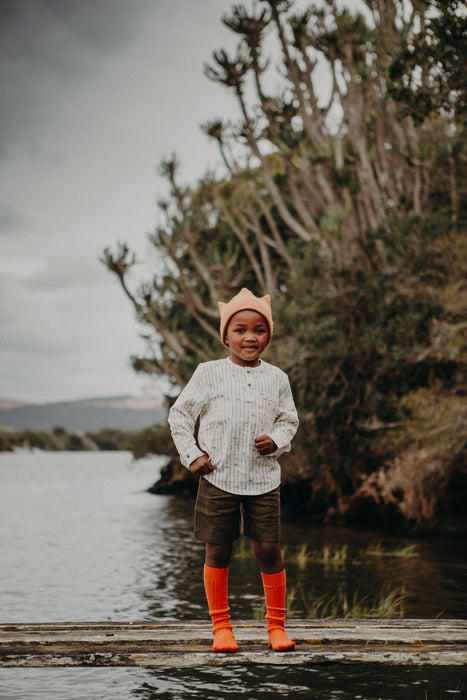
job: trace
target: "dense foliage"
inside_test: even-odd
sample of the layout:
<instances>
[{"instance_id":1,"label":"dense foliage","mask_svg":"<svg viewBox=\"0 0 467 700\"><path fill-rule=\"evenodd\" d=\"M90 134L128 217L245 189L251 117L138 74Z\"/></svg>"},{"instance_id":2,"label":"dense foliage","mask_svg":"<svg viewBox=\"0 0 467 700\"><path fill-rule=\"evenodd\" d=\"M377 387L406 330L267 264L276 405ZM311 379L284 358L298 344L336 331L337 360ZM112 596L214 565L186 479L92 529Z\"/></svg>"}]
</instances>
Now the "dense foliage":
<instances>
[{"instance_id":1,"label":"dense foliage","mask_svg":"<svg viewBox=\"0 0 467 700\"><path fill-rule=\"evenodd\" d=\"M170 200L159 203L164 220L151 237L163 267L136 291L130 288L128 273L136 259L126 244L104 252L104 262L118 277L148 333L148 356L132 358L136 371L163 374L176 386L183 386L198 363L224 355L218 336L217 300L227 300L244 285L259 294L271 293L277 329L266 359L280 365L290 376L302 422L294 453L284 466L287 480L311 484L305 508L320 518L363 518L362 513L391 512L412 522L423 522L456 509L466 491L467 404L465 400L467 359L467 297L465 84L459 62L464 62L466 20L457 2L362 0L359 14L330 1L298 11L290 0L263 0L251 10L237 4L222 21L241 38L235 57L219 49L205 68L206 76L233 91L242 118L235 124L212 119L202 129L219 144L223 174L207 174L194 188L179 185L177 157L166 158L160 166L172 186ZM279 62L280 86L271 89L271 74L278 67L264 55L266 43Z\"/></svg>"}]
</instances>

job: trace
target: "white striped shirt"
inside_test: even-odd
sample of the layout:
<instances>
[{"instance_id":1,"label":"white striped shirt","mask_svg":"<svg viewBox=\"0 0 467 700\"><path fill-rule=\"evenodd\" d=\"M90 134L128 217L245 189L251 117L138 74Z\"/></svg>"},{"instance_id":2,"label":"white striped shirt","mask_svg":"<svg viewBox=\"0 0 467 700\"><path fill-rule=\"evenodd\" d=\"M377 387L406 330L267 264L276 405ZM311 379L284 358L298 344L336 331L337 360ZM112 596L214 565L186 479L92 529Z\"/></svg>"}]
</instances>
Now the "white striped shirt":
<instances>
[{"instance_id":1,"label":"white striped shirt","mask_svg":"<svg viewBox=\"0 0 467 700\"><path fill-rule=\"evenodd\" d=\"M237 365L228 358L200 364L170 410L168 420L174 441L183 465L187 467L203 453L207 453L215 469L204 477L215 486L230 493L246 495L255 495L268 492L280 485L280 466L276 458L290 449L290 443L298 427L298 418L287 375L280 369L261 360L259 365L255 367ZM265 456L259 454L254 446L254 439L265 434L272 438L278 449L275 453ZM195 425L199 417L199 428L197 441L195 437Z\"/></svg>"}]
</instances>

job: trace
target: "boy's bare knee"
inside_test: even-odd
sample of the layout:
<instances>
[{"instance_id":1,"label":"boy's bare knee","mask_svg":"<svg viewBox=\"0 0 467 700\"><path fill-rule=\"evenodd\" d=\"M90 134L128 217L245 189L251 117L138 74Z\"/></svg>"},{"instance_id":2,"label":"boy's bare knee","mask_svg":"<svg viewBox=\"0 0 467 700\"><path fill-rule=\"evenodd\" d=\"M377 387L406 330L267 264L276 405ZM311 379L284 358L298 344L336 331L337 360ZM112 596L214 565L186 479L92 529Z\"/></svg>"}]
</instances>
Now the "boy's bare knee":
<instances>
[{"instance_id":1,"label":"boy's bare knee","mask_svg":"<svg viewBox=\"0 0 467 700\"><path fill-rule=\"evenodd\" d=\"M207 543L206 546L206 555L205 562L207 566L218 568L224 568L229 565L232 552L232 544L222 545Z\"/></svg>"},{"instance_id":2,"label":"boy's bare knee","mask_svg":"<svg viewBox=\"0 0 467 700\"><path fill-rule=\"evenodd\" d=\"M276 542L254 542L254 549L256 557L263 573L276 573L280 571L284 568L281 552L280 543Z\"/></svg>"}]
</instances>

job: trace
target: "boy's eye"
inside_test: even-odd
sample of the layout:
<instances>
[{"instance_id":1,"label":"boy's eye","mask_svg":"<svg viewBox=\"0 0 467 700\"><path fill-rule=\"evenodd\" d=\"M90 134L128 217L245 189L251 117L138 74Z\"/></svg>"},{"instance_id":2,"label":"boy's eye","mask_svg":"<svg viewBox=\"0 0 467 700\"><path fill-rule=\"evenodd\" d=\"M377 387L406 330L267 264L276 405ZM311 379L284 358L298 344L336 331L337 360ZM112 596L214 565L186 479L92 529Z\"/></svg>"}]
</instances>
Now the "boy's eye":
<instances>
[{"instance_id":1,"label":"boy's eye","mask_svg":"<svg viewBox=\"0 0 467 700\"><path fill-rule=\"evenodd\" d=\"M254 331L254 333L259 334L264 334L266 333L266 329L262 328L255 328ZM240 334L245 332L247 330L243 328L235 328L233 332L235 333L239 333Z\"/></svg>"}]
</instances>

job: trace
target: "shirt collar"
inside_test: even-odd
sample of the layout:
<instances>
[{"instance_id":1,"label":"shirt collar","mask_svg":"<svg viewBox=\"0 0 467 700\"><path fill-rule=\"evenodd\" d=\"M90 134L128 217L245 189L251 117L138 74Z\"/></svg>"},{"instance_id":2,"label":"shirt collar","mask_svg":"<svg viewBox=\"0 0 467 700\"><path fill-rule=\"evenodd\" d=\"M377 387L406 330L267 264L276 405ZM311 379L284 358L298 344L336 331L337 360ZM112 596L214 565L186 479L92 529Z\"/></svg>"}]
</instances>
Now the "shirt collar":
<instances>
[{"instance_id":1,"label":"shirt collar","mask_svg":"<svg viewBox=\"0 0 467 700\"><path fill-rule=\"evenodd\" d=\"M264 362L261 358L258 366L242 366L237 364L232 361L230 356L226 358L226 363L227 361L228 365L236 369L240 370L244 370L248 369L249 370L256 371L263 367L264 366Z\"/></svg>"}]
</instances>

